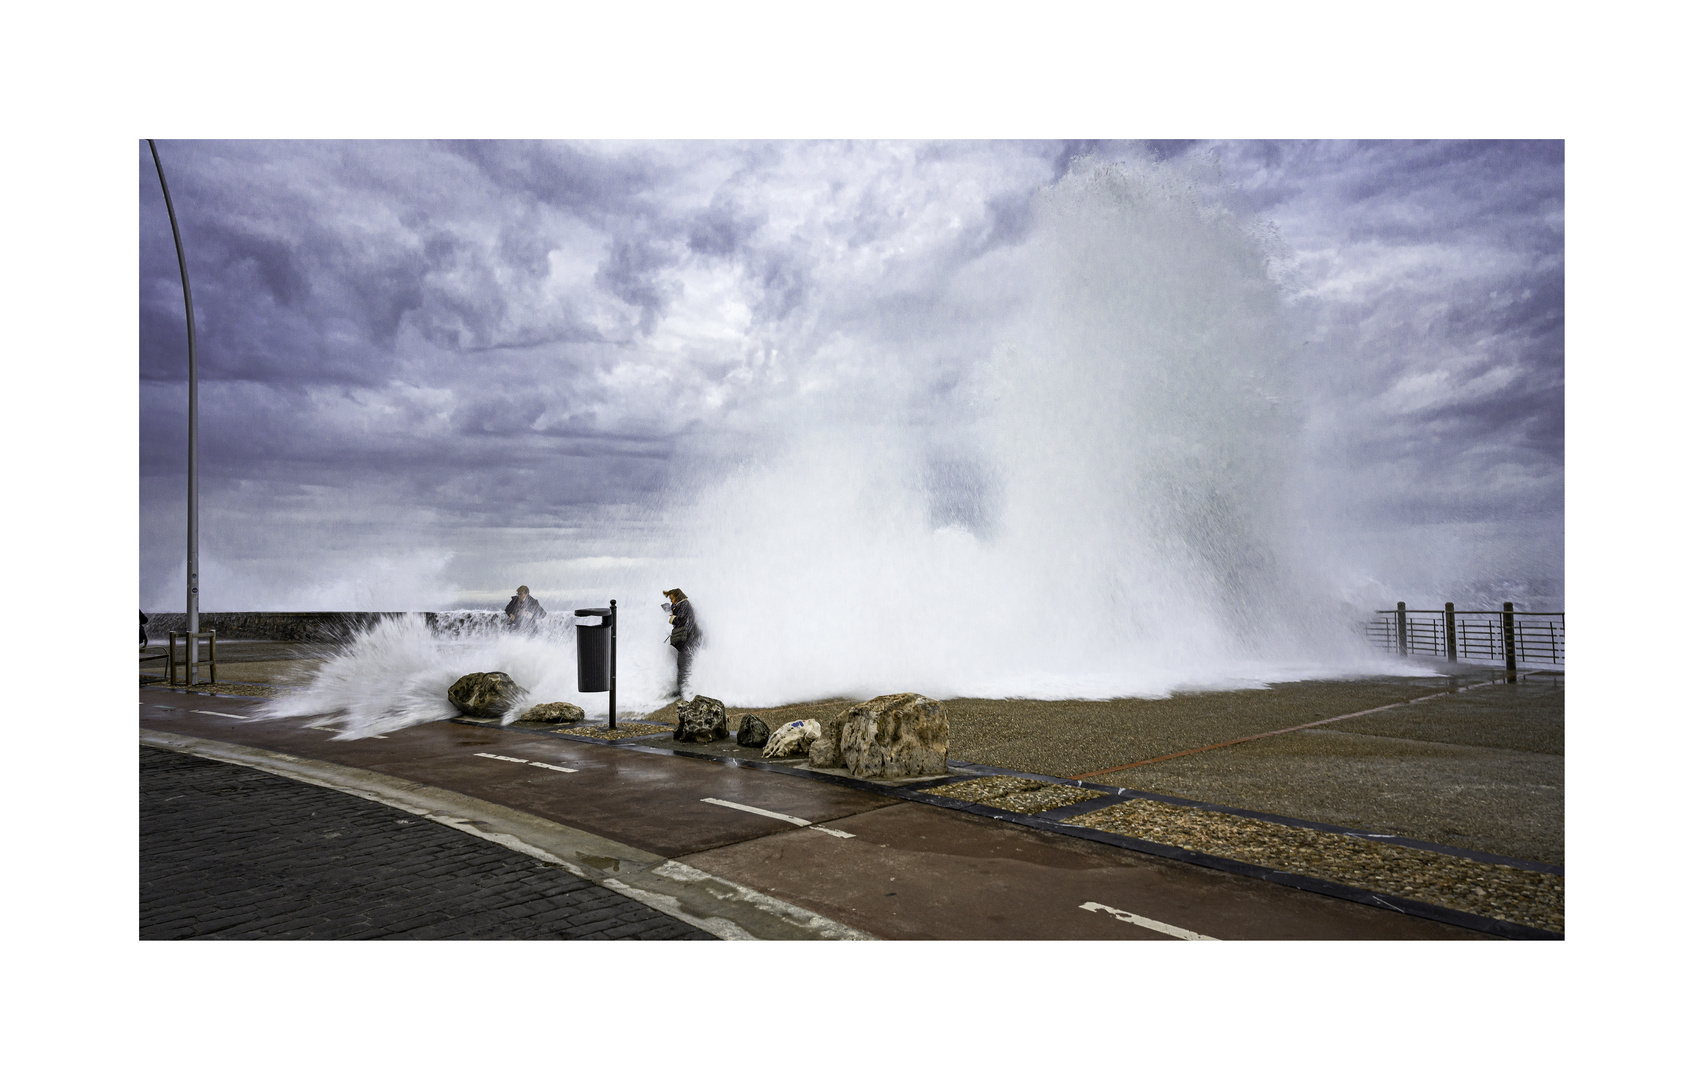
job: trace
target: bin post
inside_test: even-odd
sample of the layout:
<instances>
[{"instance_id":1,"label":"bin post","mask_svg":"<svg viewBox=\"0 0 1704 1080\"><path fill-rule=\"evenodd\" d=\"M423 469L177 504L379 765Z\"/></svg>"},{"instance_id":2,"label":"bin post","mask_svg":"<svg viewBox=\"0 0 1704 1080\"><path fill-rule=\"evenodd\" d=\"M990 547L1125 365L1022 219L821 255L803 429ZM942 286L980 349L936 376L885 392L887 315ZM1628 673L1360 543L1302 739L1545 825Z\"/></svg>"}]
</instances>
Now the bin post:
<instances>
[{"instance_id":1,"label":"bin post","mask_svg":"<svg viewBox=\"0 0 1704 1080\"><path fill-rule=\"evenodd\" d=\"M609 714L608 727L612 732L616 726L616 690L617 668L616 640L617 624L616 600L612 598L610 602L610 634L609 659L610 663L609 684Z\"/></svg>"},{"instance_id":2,"label":"bin post","mask_svg":"<svg viewBox=\"0 0 1704 1080\"><path fill-rule=\"evenodd\" d=\"M1503 640L1505 655L1505 666L1508 683L1516 682L1516 651L1514 610L1512 602L1503 602L1502 622Z\"/></svg>"},{"instance_id":3,"label":"bin post","mask_svg":"<svg viewBox=\"0 0 1704 1080\"><path fill-rule=\"evenodd\" d=\"M1399 655L1404 656L1408 654L1406 607L1404 602L1399 601L1396 606L1396 612L1395 616Z\"/></svg>"},{"instance_id":4,"label":"bin post","mask_svg":"<svg viewBox=\"0 0 1704 1080\"><path fill-rule=\"evenodd\" d=\"M1457 646L1454 602L1446 602L1444 607L1446 651L1448 660L1452 663L1457 662Z\"/></svg>"}]
</instances>

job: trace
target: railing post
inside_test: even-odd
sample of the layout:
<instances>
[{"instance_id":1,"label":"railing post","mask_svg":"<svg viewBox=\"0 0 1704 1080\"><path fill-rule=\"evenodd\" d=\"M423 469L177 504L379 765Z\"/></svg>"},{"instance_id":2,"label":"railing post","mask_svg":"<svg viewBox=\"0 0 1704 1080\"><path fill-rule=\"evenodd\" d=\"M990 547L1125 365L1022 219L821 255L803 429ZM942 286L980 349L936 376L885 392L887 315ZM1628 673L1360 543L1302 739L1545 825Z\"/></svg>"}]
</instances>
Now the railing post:
<instances>
[{"instance_id":1,"label":"railing post","mask_svg":"<svg viewBox=\"0 0 1704 1080\"><path fill-rule=\"evenodd\" d=\"M1398 654L1405 657L1408 653L1406 607L1404 602L1399 601L1396 606L1396 631L1398 642Z\"/></svg>"},{"instance_id":2,"label":"railing post","mask_svg":"<svg viewBox=\"0 0 1704 1080\"><path fill-rule=\"evenodd\" d=\"M1514 610L1512 602L1504 602L1503 607L1502 620L1503 640L1505 656L1505 667L1508 679L1511 683L1516 681L1516 653Z\"/></svg>"},{"instance_id":3,"label":"railing post","mask_svg":"<svg viewBox=\"0 0 1704 1080\"><path fill-rule=\"evenodd\" d=\"M1448 660L1452 663L1457 662L1457 644L1454 606L1453 602L1446 602L1444 606L1446 653Z\"/></svg>"}]
</instances>

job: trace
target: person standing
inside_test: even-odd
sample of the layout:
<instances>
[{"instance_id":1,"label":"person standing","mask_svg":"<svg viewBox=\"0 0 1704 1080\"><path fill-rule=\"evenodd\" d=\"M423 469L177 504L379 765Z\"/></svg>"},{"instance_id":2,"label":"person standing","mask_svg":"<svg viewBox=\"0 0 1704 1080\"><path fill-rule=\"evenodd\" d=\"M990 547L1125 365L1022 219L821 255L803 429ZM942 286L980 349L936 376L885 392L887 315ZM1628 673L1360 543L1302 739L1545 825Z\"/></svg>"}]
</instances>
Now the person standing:
<instances>
[{"instance_id":1,"label":"person standing","mask_svg":"<svg viewBox=\"0 0 1704 1080\"><path fill-rule=\"evenodd\" d=\"M513 629L535 629L538 622L546 613L541 604L531 596L528 586L521 585L505 609L509 627Z\"/></svg>"},{"instance_id":2,"label":"person standing","mask_svg":"<svg viewBox=\"0 0 1704 1080\"><path fill-rule=\"evenodd\" d=\"M677 697L684 697L685 685L690 672L693 656L702 638L692 606L685 593L677 588L663 590L668 602L663 605L668 611L671 627L669 643L677 652Z\"/></svg>"}]
</instances>

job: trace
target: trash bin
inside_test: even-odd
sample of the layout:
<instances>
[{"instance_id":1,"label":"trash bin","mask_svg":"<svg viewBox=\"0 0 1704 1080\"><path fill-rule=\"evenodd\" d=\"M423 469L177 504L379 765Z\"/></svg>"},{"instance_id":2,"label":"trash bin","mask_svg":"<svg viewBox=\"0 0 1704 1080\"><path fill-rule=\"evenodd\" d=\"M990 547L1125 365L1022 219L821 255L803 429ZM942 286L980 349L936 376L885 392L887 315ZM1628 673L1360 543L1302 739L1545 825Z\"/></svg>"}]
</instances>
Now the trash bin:
<instances>
[{"instance_id":1,"label":"trash bin","mask_svg":"<svg viewBox=\"0 0 1704 1080\"><path fill-rule=\"evenodd\" d=\"M590 624L577 622L576 629L578 656L578 688L580 692L604 692L610 690L613 611L609 608L575 609L575 618L600 617L600 622Z\"/></svg>"}]
</instances>

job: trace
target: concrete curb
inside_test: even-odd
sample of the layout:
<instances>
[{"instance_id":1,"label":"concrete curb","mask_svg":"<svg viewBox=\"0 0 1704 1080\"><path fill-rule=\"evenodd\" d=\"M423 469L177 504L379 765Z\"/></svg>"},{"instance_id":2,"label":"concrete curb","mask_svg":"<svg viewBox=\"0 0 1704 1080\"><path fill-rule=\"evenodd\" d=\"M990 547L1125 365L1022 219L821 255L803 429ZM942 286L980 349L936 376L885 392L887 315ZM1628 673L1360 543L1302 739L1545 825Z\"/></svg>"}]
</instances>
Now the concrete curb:
<instances>
[{"instance_id":1,"label":"concrete curb","mask_svg":"<svg viewBox=\"0 0 1704 1080\"><path fill-rule=\"evenodd\" d=\"M874 936L778 899L674 861L525 812L434 787L357 768L319 762L267 750L142 728L141 745L241 766L352 795L439 823L551 864L725 940L875 940Z\"/></svg>"}]
</instances>

